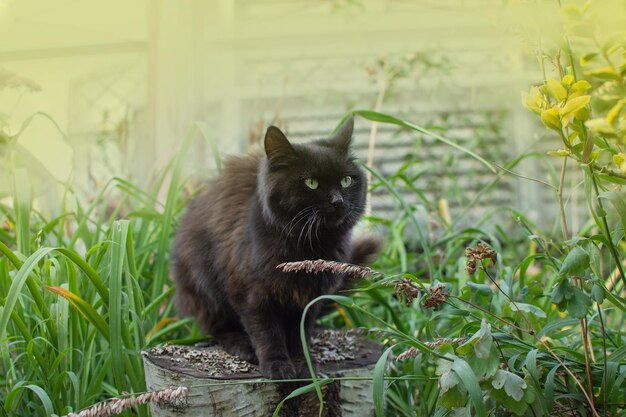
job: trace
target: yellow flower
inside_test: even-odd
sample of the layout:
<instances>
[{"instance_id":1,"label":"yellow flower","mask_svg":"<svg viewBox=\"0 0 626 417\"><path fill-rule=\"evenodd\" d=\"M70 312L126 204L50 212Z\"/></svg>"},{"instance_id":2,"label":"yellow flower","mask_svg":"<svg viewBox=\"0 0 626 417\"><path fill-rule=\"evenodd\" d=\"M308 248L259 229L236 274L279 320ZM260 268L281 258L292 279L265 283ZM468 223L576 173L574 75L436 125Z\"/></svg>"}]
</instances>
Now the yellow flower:
<instances>
[{"instance_id":1,"label":"yellow flower","mask_svg":"<svg viewBox=\"0 0 626 417\"><path fill-rule=\"evenodd\" d=\"M541 113L541 120L545 126L551 129L559 131L562 129L562 124L559 115L559 110L556 108L551 108L546 110Z\"/></svg>"},{"instance_id":2,"label":"yellow flower","mask_svg":"<svg viewBox=\"0 0 626 417\"><path fill-rule=\"evenodd\" d=\"M541 114L541 113L547 106L547 102L545 96L541 92L539 88L535 86L532 86L529 92L522 92L522 104L528 109L537 114Z\"/></svg>"}]
</instances>

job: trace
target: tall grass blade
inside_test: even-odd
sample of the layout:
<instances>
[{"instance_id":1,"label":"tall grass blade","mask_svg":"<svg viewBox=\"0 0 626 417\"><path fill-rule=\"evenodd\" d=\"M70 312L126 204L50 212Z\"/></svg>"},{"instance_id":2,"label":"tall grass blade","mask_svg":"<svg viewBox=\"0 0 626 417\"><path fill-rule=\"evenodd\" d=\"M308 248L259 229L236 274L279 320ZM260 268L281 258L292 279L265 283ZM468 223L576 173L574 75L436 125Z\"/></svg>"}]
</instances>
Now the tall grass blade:
<instances>
[{"instance_id":1,"label":"tall grass blade","mask_svg":"<svg viewBox=\"0 0 626 417\"><path fill-rule=\"evenodd\" d=\"M497 172L494 166L483 158L472 151L436 133L407 121L400 119L390 115L369 110L353 110L345 116L340 123L340 125L351 115L358 115L368 120L383 123L396 125L425 134L438 140L460 151L469 155L473 158L479 161L492 171L493 173Z\"/></svg>"},{"instance_id":2,"label":"tall grass blade","mask_svg":"<svg viewBox=\"0 0 626 417\"><path fill-rule=\"evenodd\" d=\"M15 224L18 251L27 256L30 255L31 250L30 241L30 218L32 199L32 186L29 181L28 171L24 168L15 168L13 175L14 198Z\"/></svg>"},{"instance_id":3,"label":"tall grass blade","mask_svg":"<svg viewBox=\"0 0 626 417\"><path fill-rule=\"evenodd\" d=\"M376 363L373 373L373 400L376 417L385 417L384 403L385 393L385 380L384 375L388 365L388 359L393 347L390 347L385 350Z\"/></svg>"},{"instance_id":4,"label":"tall grass blade","mask_svg":"<svg viewBox=\"0 0 626 417\"><path fill-rule=\"evenodd\" d=\"M45 286L48 290L63 297L89 322L103 335L106 340L110 342L110 330L109 326L99 313L86 301L78 295L68 290L61 287L49 286Z\"/></svg>"},{"instance_id":5,"label":"tall grass blade","mask_svg":"<svg viewBox=\"0 0 626 417\"><path fill-rule=\"evenodd\" d=\"M306 362L313 382L312 382L320 403L319 415L322 416L324 402L319 382L314 370L311 357L309 352L305 330L305 322L306 316L310 308L316 303L325 299L331 300L343 304L351 305L353 302L350 298L342 296L332 295L323 295L312 300L306 305L301 317L300 326L300 337Z\"/></svg>"},{"instance_id":6,"label":"tall grass blade","mask_svg":"<svg viewBox=\"0 0 626 417\"><path fill-rule=\"evenodd\" d=\"M272 415L272 417L278 417L280 411L287 400L315 391L317 387L321 387L329 384L335 381L333 378L325 378L318 381L317 384L311 383L296 389L289 394L289 395L279 402L277 406Z\"/></svg>"},{"instance_id":7,"label":"tall grass blade","mask_svg":"<svg viewBox=\"0 0 626 417\"><path fill-rule=\"evenodd\" d=\"M124 375L125 375L124 353L123 349L124 339L123 341L124 311L122 304L122 295L124 291L123 272L126 253L126 246L130 224L127 220L122 220L113 222L109 284L109 306L110 345L111 350L113 375L117 388L120 392L126 388Z\"/></svg>"},{"instance_id":8,"label":"tall grass blade","mask_svg":"<svg viewBox=\"0 0 626 417\"><path fill-rule=\"evenodd\" d=\"M5 301L0 317L0 341L4 339L5 334L9 320L20 298L22 288L37 265L44 257L54 250L53 248L41 248L30 256L16 274L13 280Z\"/></svg>"}]
</instances>

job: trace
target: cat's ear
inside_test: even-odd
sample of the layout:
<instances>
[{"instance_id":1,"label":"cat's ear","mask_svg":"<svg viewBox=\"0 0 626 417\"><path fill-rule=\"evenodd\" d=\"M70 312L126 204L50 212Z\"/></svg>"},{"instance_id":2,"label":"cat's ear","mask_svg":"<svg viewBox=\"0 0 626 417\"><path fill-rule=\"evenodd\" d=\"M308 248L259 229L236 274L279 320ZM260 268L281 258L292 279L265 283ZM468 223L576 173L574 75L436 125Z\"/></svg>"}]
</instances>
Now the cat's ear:
<instances>
[{"instance_id":1,"label":"cat's ear","mask_svg":"<svg viewBox=\"0 0 626 417\"><path fill-rule=\"evenodd\" d=\"M354 117L350 116L337 130L329 139L335 146L346 151L349 147L351 142L354 128Z\"/></svg>"},{"instance_id":2,"label":"cat's ear","mask_svg":"<svg viewBox=\"0 0 626 417\"><path fill-rule=\"evenodd\" d=\"M275 156L282 155L293 155L295 152L292 146L282 131L278 128L274 126L269 126L266 132L264 143L265 151L268 158Z\"/></svg>"}]
</instances>

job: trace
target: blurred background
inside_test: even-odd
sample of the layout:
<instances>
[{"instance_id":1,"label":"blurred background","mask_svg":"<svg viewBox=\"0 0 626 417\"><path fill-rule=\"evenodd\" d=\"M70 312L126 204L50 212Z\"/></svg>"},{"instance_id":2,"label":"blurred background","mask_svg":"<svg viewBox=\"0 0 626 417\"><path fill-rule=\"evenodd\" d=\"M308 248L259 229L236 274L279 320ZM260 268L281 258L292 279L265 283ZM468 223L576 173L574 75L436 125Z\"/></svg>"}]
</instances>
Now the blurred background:
<instances>
[{"instance_id":1,"label":"blurred background","mask_svg":"<svg viewBox=\"0 0 626 417\"><path fill-rule=\"evenodd\" d=\"M87 199L113 175L143 183L174 156L194 121L206 126L202 139L195 142L188 165L189 172L204 178L215 170L211 146L216 143L221 153L245 152L259 145L268 124L276 124L295 140L325 136L350 109L371 109L390 114L434 131L474 151L495 164L504 166L510 158L528 151L555 148L541 139L545 129L521 104L519 92L542 80L534 50L541 40L530 29L546 23L524 21L525 2L481 0L213 0L155 1L0 0L0 122L4 138L18 135L21 157L43 193L58 181L68 182ZM415 185L444 211L465 208L478 192L496 176L475 160L426 135L411 133L391 125L376 125L360 118L355 129L355 152L386 176L410 168ZM470 223L492 209L505 206L519 209L534 221L552 223L543 205L554 201L552 189L534 182L507 175L473 207ZM515 166L516 173L545 180L551 175L550 165L534 161ZM394 200L381 189L373 191L372 212L383 216L394 209ZM548 2L546 20L558 5ZM368 151L371 142L376 145L373 157ZM407 191L409 201L418 194ZM578 210L574 200L570 214Z\"/></svg>"}]
</instances>

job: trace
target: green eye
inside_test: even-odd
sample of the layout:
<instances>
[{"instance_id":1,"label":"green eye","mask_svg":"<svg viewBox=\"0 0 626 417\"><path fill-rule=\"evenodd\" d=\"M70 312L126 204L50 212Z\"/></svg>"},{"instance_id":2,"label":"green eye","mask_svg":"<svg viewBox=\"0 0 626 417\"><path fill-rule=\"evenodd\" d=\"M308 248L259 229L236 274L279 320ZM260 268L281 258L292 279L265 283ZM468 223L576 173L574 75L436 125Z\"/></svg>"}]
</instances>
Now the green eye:
<instances>
[{"instance_id":1,"label":"green eye","mask_svg":"<svg viewBox=\"0 0 626 417\"><path fill-rule=\"evenodd\" d=\"M345 188L346 188L352 184L352 178L349 176L344 176L346 177L342 178L341 182L340 182L342 187Z\"/></svg>"},{"instance_id":2,"label":"green eye","mask_svg":"<svg viewBox=\"0 0 626 417\"><path fill-rule=\"evenodd\" d=\"M317 180L312 178L308 178L304 180L306 186L309 188L314 190L318 188L319 184Z\"/></svg>"}]
</instances>

